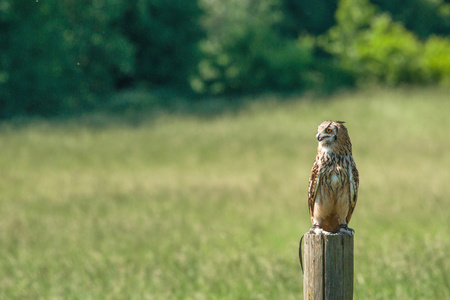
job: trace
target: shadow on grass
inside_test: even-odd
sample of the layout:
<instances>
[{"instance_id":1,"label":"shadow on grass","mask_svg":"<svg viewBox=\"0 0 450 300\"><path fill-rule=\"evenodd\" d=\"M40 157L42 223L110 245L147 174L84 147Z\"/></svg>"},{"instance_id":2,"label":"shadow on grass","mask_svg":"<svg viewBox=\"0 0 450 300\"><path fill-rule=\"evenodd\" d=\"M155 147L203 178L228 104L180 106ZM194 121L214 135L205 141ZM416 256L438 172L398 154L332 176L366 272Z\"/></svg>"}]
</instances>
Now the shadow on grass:
<instances>
[{"instance_id":1,"label":"shadow on grass","mask_svg":"<svg viewBox=\"0 0 450 300\"><path fill-rule=\"evenodd\" d=\"M91 129L98 129L116 126L125 126L136 127L146 124L150 124L159 118L167 115L176 116L191 116L202 119L213 119L224 114L237 114L253 103L270 102L284 103L293 101L297 101L301 98L313 98L319 101L329 99L330 94L307 94L296 92L270 92L247 94L239 94L223 96L198 96L191 94L182 93L172 89L157 89L153 90L135 89L130 89L115 94L98 106L89 111L68 113L52 117L26 116L17 117L0 122L1 127L18 128L38 124L46 124L50 126L82 126Z\"/></svg>"}]
</instances>

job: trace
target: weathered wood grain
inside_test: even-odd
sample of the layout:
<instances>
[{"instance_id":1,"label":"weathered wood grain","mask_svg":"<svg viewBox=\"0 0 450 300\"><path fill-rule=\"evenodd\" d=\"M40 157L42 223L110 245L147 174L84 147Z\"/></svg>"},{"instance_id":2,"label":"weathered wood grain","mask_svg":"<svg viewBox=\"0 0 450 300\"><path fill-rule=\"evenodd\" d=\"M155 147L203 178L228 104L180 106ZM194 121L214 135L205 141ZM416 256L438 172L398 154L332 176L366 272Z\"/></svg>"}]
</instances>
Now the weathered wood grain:
<instances>
[{"instance_id":1,"label":"weathered wood grain","mask_svg":"<svg viewBox=\"0 0 450 300\"><path fill-rule=\"evenodd\" d=\"M303 277L304 295L304 300L335 300L346 300L353 299L353 245L354 237L347 235L340 235L336 234L330 235L318 235L307 233L304 238L304 264L305 268Z\"/></svg>"}]
</instances>

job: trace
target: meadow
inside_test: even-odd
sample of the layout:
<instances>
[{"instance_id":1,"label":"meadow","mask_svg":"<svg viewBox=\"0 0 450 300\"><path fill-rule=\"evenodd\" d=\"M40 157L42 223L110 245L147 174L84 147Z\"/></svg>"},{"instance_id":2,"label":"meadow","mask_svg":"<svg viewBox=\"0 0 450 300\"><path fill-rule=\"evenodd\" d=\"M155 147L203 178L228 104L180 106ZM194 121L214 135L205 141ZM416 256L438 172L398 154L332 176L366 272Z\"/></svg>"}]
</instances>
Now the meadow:
<instances>
[{"instance_id":1,"label":"meadow","mask_svg":"<svg viewBox=\"0 0 450 300\"><path fill-rule=\"evenodd\" d=\"M309 174L316 152L315 130L324 119L345 120L352 140L355 160L360 173L359 199L350 226L356 230L354 299L450 299L450 183L450 94L448 90L404 88L396 90L375 90L341 93L331 97L304 96L276 102L275 96L264 96L262 101L246 103L239 109L210 116L191 114L153 114L141 122L109 122L107 117L88 123L85 117L61 121L31 120L20 122L5 122L0 125L0 299L302 299L302 278L298 260L298 240L311 227L307 204L307 190Z\"/></svg>"}]
</instances>

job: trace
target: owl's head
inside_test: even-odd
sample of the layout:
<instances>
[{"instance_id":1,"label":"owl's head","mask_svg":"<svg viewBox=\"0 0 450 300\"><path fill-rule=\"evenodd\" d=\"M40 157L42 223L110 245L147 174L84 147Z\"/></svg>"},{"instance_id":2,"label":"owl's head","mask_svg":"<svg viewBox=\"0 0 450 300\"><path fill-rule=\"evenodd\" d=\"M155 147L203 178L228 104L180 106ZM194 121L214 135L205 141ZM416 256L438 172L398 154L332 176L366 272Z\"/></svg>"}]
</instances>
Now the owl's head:
<instances>
[{"instance_id":1,"label":"owl's head","mask_svg":"<svg viewBox=\"0 0 450 300\"><path fill-rule=\"evenodd\" d=\"M333 151L340 152L342 151L351 153L351 148L350 137L349 139L347 128L343 124L345 123L342 121L329 121L329 120L321 123L318 127L316 137L319 143L319 148L323 147L332 148Z\"/></svg>"}]
</instances>

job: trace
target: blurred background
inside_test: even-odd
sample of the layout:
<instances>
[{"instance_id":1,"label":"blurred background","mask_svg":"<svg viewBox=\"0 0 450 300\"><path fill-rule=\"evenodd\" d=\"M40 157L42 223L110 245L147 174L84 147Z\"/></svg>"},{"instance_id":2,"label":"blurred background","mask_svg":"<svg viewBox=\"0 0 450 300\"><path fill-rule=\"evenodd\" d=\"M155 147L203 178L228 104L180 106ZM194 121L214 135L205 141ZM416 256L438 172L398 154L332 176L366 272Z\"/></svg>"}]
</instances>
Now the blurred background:
<instances>
[{"instance_id":1,"label":"blurred background","mask_svg":"<svg viewBox=\"0 0 450 300\"><path fill-rule=\"evenodd\" d=\"M238 1L200 0L191 1L169 0L126 1L116 0L77 1L35 0L0 0L0 118L7 118L20 115L37 115L48 116L86 111L96 108L117 110L138 106L154 109L159 106L186 107L200 97L231 95L269 91L316 91L329 93L338 89L370 84L396 86L405 84L424 85L450 85L450 4L443 0L388 1L379 0L343 1L249 0Z\"/></svg>"},{"instance_id":2,"label":"blurred background","mask_svg":"<svg viewBox=\"0 0 450 300\"><path fill-rule=\"evenodd\" d=\"M450 117L450 1L438 0L341 0L337 1L253 0L0 0L0 299L301 299L302 278L298 260L298 240L311 226L307 203L308 178L316 153L316 127L326 119L345 121L353 144L354 157L360 173L359 199L350 226L356 230L354 299L450 299L450 230L449 217Z\"/></svg>"}]
</instances>

